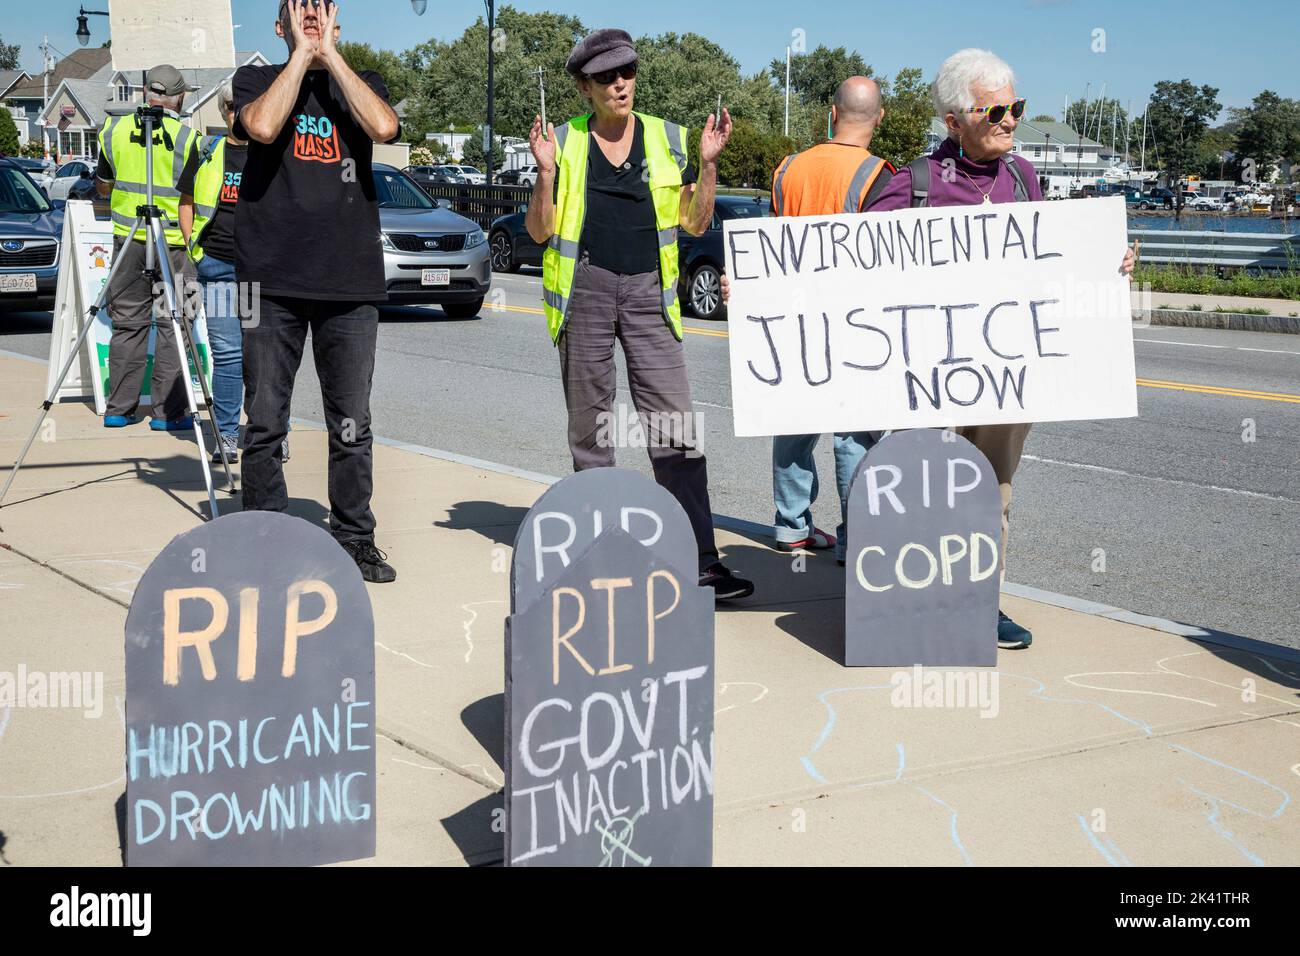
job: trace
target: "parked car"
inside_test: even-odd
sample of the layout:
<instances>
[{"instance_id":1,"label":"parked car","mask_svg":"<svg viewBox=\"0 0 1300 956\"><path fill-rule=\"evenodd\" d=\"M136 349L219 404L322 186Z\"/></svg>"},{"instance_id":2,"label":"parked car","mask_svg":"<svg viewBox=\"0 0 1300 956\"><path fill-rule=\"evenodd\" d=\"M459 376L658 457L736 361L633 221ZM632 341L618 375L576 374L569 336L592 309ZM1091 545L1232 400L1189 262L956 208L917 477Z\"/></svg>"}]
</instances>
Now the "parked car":
<instances>
[{"instance_id":1,"label":"parked car","mask_svg":"<svg viewBox=\"0 0 1300 956\"><path fill-rule=\"evenodd\" d=\"M1221 200L1215 197L1197 195L1186 203L1189 208L1194 209L1210 211L1220 211L1224 208Z\"/></svg>"},{"instance_id":2,"label":"parked car","mask_svg":"<svg viewBox=\"0 0 1300 956\"><path fill-rule=\"evenodd\" d=\"M1174 199L1174 193L1167 187L1155 187L1149 190L1149 195L1163 204L1162 208L1169 209L1173 209Z\"/></svg>"},{"instance_id":3,"label":"parked car","mask_svg":"<svg viewBox=\"0 0 1300 956\"><path fill-rule=\"evenodd\" d=\"M25 171L38 186L48 191L53 179L53 164L45 160L25 157L7 157Z\"/></svg>"},{"instance_id":4,"label":"parked car","mask_svg":"<svg viewBox=\"0 0 1300 956\"><path fill-rule=\"evenodd\" d=\"M532 240L524 227L526 208L518 212L499 217L492 221L488 233L492 267L497 272L517 272L522 265L541 266L543 247Z\"/></svg>"},{"instance_id":5,"label":"parked car","mask_svg":"<svg viewBox=\"0 0 1300 956\"><path fill-rule=\"evenodd\" d=\"M69 191L78 181L88 179L93 180L96 166L95 162L88 157L78 157L64 163L54 172L51 183L47 188L47 192L51 200L60 199L67 200Z\"/></svg>"},{"instance_id":6,"label":"parked car","mask_svg":"<svg viewBox=\"0 0 1300 956\"><path fill-rule=\"evenodd\" d=\"M419 185L440 184L463 184L467 182L463 176L451 169L441 166L409 166L403 171Z\"/></svg>"},{"instance_id":7,"label":"parked car","mask_svg":"<svg viewBox=\"0 0 1300 956\"><path fill-rule=\"evenodd\" d=\"M466 182L473 184L484 184L486 180L485 174L474 166L466 165L447 164L439 167L450 172L456 173L463 177Z\"/></svg>"},{"instance_id":8,"label":"parked car","mask_svg":"<svg viewBox=\"0 0 1300 956\"><path fill-rule=\"evenodd\" d=\"M479 313L490 286L492 272L485 234L475 223L438 205L405 173L385 164L375 164L373 173L380 214L388 302L395 304L438 304L450 318L469 318Z\"/></svg>"},{"instance_id":9,"label":"parked car","mask_svg":"<svg viewBox=\"0 0 1300 956\"><path fill-rule=\"evenodd\" d=\"M1146 210L1160 209L1164 207L1164 200L1149 193L1145 193L1137 190L1130 190L1125 193L1125 206Z\"/></svg>"},{"instance_id":10,"label":"parked car","mask_svg":"<svg viewBox=\"0 0 1300 956\"><path fill-rule=\"evenodd\" d=\"M517 184L532 186L536 183L538 172L535 163L519 167Z\"/></svg>"},{"instance_id":11,"label":"parked car","mask_svg":"<svg viewBox=\"0 0 1300 956\"><path fill-rule=\"evenodd\" d=\"M715 202L714 216L708 229L699 236L693 236L679 229L679 260L680 264L679 297L698 318L708 320L725 318L726 309L721 299L721 276L725 260L723 248L723 222L730 219L751 218L770 215L769 200L763 197L717 196Z\"/></svg>"},{"instance_id":12,"label":"parked car","mask_svg":"<svg viewBox=\"0 0 1300 956\"><path fill-rule=\"evenodd\" d=\"M53 309L59 266L59 249L63 226L63 204L51 202L26 172L10 159L0 159L0 311Z\"/></svg>"},{"instance_id":13,"label":"parked car","mask_svg":"<svg viewBox=\"0 0 1300 956\"><path fill-rule=\"evenodd\" d=\"M520 169L515 168L513 169L504 169L499 171L495 177L495 182L499 184L508 185L512 184L517 186L520 182Z\"/></svg>"}]
</instances>

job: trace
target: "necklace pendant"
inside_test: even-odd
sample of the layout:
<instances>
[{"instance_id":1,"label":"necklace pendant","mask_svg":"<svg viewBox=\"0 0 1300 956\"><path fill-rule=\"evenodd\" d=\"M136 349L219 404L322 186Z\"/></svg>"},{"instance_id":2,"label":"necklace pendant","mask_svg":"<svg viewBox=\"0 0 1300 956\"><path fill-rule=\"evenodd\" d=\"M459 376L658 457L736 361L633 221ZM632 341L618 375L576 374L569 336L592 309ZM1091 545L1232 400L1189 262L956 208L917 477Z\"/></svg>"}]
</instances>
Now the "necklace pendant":
<instances>
[{"instance_id":1,"label":"necklace pendant","mask_svg":"<svg viewBox=\"0 0 1300 956\"><path fill-rule=\"evenodd\" d=\"M983 199L982 204L988 205L991 204L991 195L984 195Z\"/></svg>"}]
</instances>

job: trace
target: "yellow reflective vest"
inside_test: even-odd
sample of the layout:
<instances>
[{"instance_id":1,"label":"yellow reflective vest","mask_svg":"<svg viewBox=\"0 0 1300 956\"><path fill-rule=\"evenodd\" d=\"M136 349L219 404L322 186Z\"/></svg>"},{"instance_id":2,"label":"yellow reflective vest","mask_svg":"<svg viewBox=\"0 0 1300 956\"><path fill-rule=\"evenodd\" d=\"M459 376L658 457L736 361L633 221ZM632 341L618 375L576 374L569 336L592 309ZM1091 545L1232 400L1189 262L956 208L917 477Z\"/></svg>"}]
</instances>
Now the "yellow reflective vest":
<instances>
[{"instance_id":1,"label":"yellow reflective vest","mask_svg":"<svg viewBox=\"0 0 1300 956\"><path fill-rule=\"evenodd\" d=\"M558 342L568 314L586 208L586 183L590 114L573 119L555 131L557 162L556 231L543 251L543 302L551 341ZM645 114L635 113L643 125L647 167L659 241L659 267L664 319L679 340L682 336L677 286L679 267L677 239L683 173L687 165L686 127Z\"/></svg>"},{"instance_id":2,"label":"yellow reflective vest","mask_svg":"<svg viewBox=\"0 0 1300 956\"><path fill-rule=\"evenodd\" d=\"M191 231L189 252L191 260L196 263L204 259L205 253L200 243L204 231L216 214L224 181L224 165L226 140L224 136L202 137L199 144L200 163L194 177L193 192L194 217Z\"/></svg>"},{"instance_id":3,"label":"yellow reflective vest","mask_svg":"<svg viewBox=\"0 0 1300 956\"><path fill-rule=\"evenodd\" d=\"M146 146L133 114L109 117L99 136L100 153L106 160L113 174L113 189L110 201L114 235L127 237L137 217L137 208L146 202ZM183 247L185 243L178 222L180 192L177 187L186 162L196 148L199 137L191 127L183 124L171 113L166 113L154 134L153 157L154 204L162 211L168 246ZM144 241L143 231L137 233L137 241Z\"/></svg>"}]
</instances>

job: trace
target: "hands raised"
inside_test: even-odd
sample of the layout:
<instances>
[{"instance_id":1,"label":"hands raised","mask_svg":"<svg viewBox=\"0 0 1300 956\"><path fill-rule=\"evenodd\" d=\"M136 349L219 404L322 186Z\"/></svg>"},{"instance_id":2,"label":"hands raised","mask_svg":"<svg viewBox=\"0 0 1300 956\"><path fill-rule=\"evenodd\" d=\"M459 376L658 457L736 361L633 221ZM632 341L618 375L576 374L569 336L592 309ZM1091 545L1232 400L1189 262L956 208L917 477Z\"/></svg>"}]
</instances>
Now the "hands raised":
<instances>
[{"instance_id":1,"label":"hands raised","mask_svg":"<svg viewBox=\"0 0 1300 956\"><path fill-rule=\"evenodd\" d=\"M701 163L716 163L732 132L732 122L728 111L724 106L720 119L715 123L715 115L711 113L701 134L700 147Z\"/></svg>"},{"instance_id":2,"label":"hands raised","mask_svg":"<svg viewBox=\"0 0 1300 956\"><path fill-rule=\"evenodd\" d=\"M538 168L539 175L554 173L556 168L556 154L555 137L553 124L546 123L546 135L543 136L541 115L536 115L529 134L529 140L530 148Z\"/></svg>"}]
</instances>

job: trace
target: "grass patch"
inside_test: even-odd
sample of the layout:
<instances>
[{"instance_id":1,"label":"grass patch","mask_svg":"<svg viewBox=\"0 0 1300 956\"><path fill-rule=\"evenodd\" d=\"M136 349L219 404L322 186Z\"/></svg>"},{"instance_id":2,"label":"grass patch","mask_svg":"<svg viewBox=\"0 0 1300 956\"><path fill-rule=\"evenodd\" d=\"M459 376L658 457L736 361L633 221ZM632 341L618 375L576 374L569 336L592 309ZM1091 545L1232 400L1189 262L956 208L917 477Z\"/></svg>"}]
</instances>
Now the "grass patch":
<instances>
[{"instance_id":1,"label":"grass patch","mask_svg":"<svg viewBox=\"0 0 1300 956\"><path fill-rule=\"evenodd\" d=\"M1286 271L1264 274L1251 274L1243 272L1222 276L1184 266L1155 266L1139 264L1134 273L1133 281L1146 285L1154 292L1172 294L1226 295L1250 297L1300 300L1300 269L1295 266Z\"/></svg>"},{"instance_id":2,"label":"grass patch","mask_svg":"<svg viewBox=\"0 0 1300 956\"><path fill-rule=\"evenodd\" d=\"M1224 314L1272 315L1268 309L1254 307L1228 308L1219 307L1215 307L1214 312Z\"/></svg>"}]
</instances>

